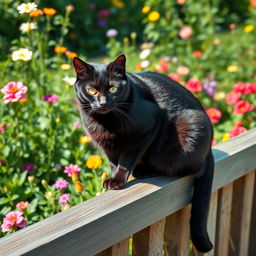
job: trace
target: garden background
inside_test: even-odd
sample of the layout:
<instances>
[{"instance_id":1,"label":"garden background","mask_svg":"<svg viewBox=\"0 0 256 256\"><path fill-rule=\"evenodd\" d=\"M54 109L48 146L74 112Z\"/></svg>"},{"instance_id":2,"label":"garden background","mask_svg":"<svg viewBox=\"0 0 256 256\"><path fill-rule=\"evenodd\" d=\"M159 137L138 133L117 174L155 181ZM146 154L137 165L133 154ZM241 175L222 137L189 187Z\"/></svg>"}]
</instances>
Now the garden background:
<instances>
[{"instance_id":1,"label":"garden background","mask_svg":"<svg viewBox=\"0 0 256 256\"><path fill-rule=\"evenodd\" d=\"M127 57L127 70L131 72L154 71L162 73L177 81L194 93L202 102L214 126L215 135L213 145L238 135L256 126L256 46L255 42L256 0L246 0L225 1L217 0L180 0L174 1L158 0L124 1L118 0L100 1L75 0L50 1L44 0L31 2L25 1L1 0L0 5L0 82L1 93L0 112L0 209L1 237L27 225L41 220L97 195L103 192L102 183L109 173L108 162L102 154L94 149L81 127L77 103L72 86L76 80L72 65L72 59L77 55L84 60L104 62L112 60L124 51Z\"/></svg>"}]
</instances>

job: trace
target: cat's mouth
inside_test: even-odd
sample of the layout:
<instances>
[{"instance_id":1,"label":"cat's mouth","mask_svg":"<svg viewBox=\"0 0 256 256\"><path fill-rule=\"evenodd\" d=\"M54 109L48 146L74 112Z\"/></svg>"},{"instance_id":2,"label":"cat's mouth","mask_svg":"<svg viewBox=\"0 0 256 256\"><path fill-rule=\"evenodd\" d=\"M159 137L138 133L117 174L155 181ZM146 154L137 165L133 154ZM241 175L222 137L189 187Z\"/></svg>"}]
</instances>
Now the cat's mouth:
<instances>
[{"instance_id":1,"label":"cat's mouth","mask_svg":"<svg viewBox=\"0 0 256 256\"><path fill-rule=\"evenodd\" d=\"M103 107L95 109L96 112L102 114L106 114L112 111L114 109L112 108Z\"/></svg>"}]
</instances>

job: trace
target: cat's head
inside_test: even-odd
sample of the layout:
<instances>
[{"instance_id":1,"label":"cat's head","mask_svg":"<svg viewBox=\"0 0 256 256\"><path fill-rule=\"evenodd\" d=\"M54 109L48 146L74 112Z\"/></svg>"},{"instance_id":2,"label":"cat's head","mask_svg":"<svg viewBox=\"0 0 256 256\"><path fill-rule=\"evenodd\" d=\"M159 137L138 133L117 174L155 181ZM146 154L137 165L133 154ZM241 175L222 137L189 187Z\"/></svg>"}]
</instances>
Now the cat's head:
<instances>
[{"instance_id":1,"label":"cat's head","mask_svg":"<svg viewBox=\"0 0 256 256\"><path fill-rule=\"evenodd\" d=\"M76 94L78 99L82 105L92 109L94 113L95 112L102 114L106 114L115 109L119 105L127 99L129 92L129 86L126 78L125 67L126 58L124 54L121 54L115 61L107 63L95 64L97 63L87 63L76 57L73 61L74 67L77 75L77 79L75 85Z\"/></svg>"}]
</instances>

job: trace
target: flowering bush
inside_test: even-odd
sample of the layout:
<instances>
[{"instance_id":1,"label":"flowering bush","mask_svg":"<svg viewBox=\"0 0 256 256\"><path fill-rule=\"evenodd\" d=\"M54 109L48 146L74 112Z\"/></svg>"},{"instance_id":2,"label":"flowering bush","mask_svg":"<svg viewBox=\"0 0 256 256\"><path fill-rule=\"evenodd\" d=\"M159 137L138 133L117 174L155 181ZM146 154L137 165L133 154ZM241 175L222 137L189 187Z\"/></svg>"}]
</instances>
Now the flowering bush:
<instances>
[{"instance_id":1,"label":"flowering bush","mask_svg":"<svg viewBox=\"0 0 256 256\"><path fill-rule=\"evenodd\" d=\"M254 1L247 2L244 13L245 20L239 21L219 10L227 3L217 0L214 6L210 1L196 1L188 0L166 1L162 0L126 1L119 0L90 2L77 0L74 7L67 1L52 1L53 6L47 6L43 0L34 2L8 1L5 11L0 10L4 20L14 28L4 34L10 36L6 42L0 41L6 50L0 53L3 57L0 63L1 70L0 101L0 207L1 237L18 229L41 220L60 211L65 210L102 192L102 181L107 178L109 171L108 163L103 155L92 147L90 138L86 135L81 127L77 104L72 87L76 80L72 67L72 59L79 54L95 52L93 48L107 51L107 58L100 58L96 61L107 61L124 51L127 56L127 70L131 72L142 72L148 70L163 73L184 86L200 100L214 126L215 135L213 145L239 135L256 126L256 83L255 70L256 60L255 33L256 9ZM134 15L132 19L128 19L131 11ZM78 8L86 4L88 8ZM73 24L71 17L75 19ZM63 7L64 2L68 5Z\"/></svg>"}]
</instances>

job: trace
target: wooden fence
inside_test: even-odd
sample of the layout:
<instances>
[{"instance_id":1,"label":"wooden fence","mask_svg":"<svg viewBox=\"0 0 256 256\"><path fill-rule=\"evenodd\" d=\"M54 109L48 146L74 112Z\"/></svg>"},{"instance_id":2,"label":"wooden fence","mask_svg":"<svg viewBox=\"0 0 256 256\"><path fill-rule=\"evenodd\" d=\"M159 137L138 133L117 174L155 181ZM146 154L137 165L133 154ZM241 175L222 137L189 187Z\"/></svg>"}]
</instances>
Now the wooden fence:
<instances>
[{"instance_id":1,"label":"wooden fence","mask_svg":"<svg viewBox=\"0 0 256 256\"><path fill-rule=\"evenodd\" d=\"M190 204L193 185L193 177L186 177L179 179L174 179L163 177L158 177L130 182L125 189L117 191L110 191L78 205L45 220L0 239L0 255L31 255L38 256L61 255L67 256L71 255L124 256L131 254L137 256L156 256L160 255L173 256L201 255L190 245L189 232ZM256 191L254 186L255 180L256 158L256 129L252 129L245 134L214 147L215 165L215 171L208 223L208 229L214 246L213 250L205 255L230 256L256 256Z\"/></svg>"}]
</instances>

